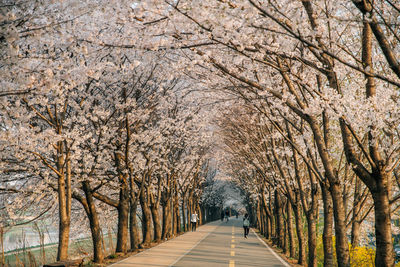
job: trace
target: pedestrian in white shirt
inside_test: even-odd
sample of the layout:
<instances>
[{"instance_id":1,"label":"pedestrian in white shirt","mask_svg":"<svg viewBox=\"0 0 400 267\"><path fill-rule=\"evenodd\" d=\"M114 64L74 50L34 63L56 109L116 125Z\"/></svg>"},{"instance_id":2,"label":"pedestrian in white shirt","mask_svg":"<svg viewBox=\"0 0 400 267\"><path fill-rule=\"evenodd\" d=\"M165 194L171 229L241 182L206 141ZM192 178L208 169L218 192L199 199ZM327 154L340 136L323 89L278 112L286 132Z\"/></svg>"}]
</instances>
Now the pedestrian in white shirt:
<instances>
[{"instance_id":1,"label":"pedestrian in white shirt","mask_svg":"<svg viewBox=\"0 0 400 267\"><path fill-rule=\"evenodd\" d=\"M197 213L192 213L191 216L191 220L192 232L195 231L196 231L196 226L198 218L198 217Z\"/></svg>"}]
</instances>

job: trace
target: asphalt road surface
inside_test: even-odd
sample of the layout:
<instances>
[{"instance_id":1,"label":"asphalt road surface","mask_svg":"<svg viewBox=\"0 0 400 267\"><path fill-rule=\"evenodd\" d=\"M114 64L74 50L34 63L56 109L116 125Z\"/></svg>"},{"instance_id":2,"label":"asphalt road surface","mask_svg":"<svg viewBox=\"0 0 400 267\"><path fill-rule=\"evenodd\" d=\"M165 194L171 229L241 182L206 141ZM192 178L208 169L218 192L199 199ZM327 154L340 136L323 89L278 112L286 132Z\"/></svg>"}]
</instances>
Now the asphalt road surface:
<instances>
[{"instance_id":1,"label":"asphalt road surface","mask_svg":"<svg viewBox=\"0 0 400 267\"><path fill-rule=\"evenodd\" d=\"M150 266L154 267L163 266L186 267L219 267L223 266L232 267L273 267L290 266L276 254L251 230L247 239L243 237L242 218L238 219L231 217L229 222L215 222L199 227L196 232L190 232L171 240L117 263L111 265L114 267L123 267Z\"/></svg>"}]
</instances>

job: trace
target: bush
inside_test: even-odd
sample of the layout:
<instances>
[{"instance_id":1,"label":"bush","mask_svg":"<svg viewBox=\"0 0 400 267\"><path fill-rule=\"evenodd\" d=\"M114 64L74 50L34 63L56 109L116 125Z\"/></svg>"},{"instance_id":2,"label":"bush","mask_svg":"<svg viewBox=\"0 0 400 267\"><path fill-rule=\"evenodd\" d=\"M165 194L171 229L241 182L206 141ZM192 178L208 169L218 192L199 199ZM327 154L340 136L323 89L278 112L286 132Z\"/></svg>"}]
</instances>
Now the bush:
<instances>
[{"instance_id":1,"label":"bush","mask_svg":"<svg viewBox=\"0 0 400 267\"><path fill-rule=\"evenodd\" d=\"M353 247L349 243L350 255L350 266L355 267L375 267L375 249L367 247ZM317 256L318 266L323 266L324 256L323 252L323 248L322 235L319 235L317 239ZM335 236L333 236L332 244L333 246L333 255L335 264L336 266L336 257L335 240ZM397 264L396 267L400 267L400 264Z\"/></svg>"},{"instance_id":2,"label":"bush","mask_svg":"<svg viewBox=\"0 0 400 267\"><path fill-rule=\"evenodd\" d=\"M360 266L371 267L375 266L375 249L366 247L352 247L350 243L349 245L350 251L350 262L351 266Z\"/></svg>"}]
</instances>

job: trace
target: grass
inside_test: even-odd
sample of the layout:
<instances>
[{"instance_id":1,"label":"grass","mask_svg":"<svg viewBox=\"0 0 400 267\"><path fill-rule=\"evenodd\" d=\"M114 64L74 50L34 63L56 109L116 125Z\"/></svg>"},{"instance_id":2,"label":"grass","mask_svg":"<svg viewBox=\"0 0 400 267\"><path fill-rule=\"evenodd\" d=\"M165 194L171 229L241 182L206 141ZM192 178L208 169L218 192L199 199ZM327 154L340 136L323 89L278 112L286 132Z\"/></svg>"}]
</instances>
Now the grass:
<instances>
[{"instance_id":1,"label":"grass","mask_svg":"<svg viewBox=\"0 0 400 267\"><path fill-rule=\"evenodd\" d=\"M44 260L41 254L40 246L35 247L27 249L19 249L9 252L5 256L5 266L39 266L48 263L55 262L57 254L57 243L44 246L45 256ZM89 257L92 252L92 240L89 238L80 239L74 240L70 243L69 250L69 255L73 255L78 258ZM111 249L107 248L108 251L112 251L115 244L115 238L113 238L113 243ZM105 245L109 247L111 242L105 242Z\"/></svg>"}]
</instances>

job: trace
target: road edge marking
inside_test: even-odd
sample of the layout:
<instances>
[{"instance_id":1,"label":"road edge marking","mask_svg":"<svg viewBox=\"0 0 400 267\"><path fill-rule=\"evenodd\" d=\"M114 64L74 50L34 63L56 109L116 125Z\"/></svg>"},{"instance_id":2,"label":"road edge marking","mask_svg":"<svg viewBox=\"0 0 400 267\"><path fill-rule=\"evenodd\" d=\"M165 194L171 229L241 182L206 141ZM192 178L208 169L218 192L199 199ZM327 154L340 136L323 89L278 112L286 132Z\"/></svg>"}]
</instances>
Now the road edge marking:
<instances>
[{"instance_id":1,"label":"road edge marking","mask_svg":"<svg viewBox=\"0 0 400 267\"><path fill-rule=\"evenodd\" d=\"M254 234L255 234L259 241L266 246L275 257L285 265L283 266L290 267L292 266L290 265L281 257L273 250L271 249L269 245L265 243L253 229L251 229Z\"/></svg>"},{"instance_id":2,"label":"road edge marking","mask_svg":"<svg viewBox=\"0 0 400 267\"><path fill-rule=\"evenodd\" d=\"M168 267L172 267L175 264L185 256L191 251L202 241L213 231L219 226L220 225L216 225L217 227L216 227L211 231L209 232L197 242L187 251L179 257L172 263L169 265L168 266Z\"/></svg>"}]
</instances>

